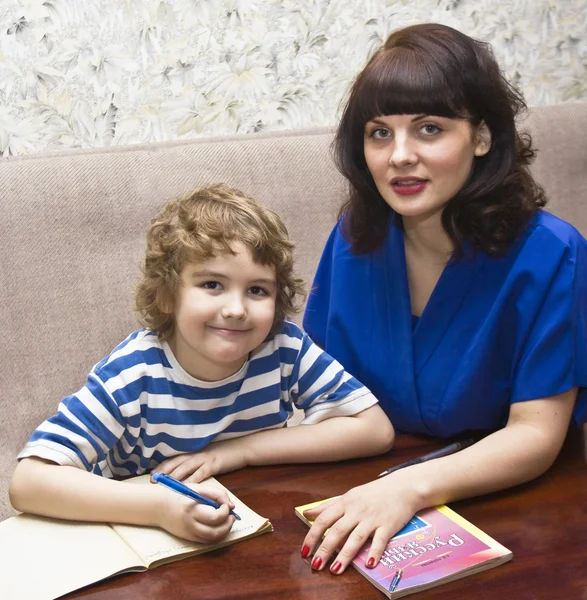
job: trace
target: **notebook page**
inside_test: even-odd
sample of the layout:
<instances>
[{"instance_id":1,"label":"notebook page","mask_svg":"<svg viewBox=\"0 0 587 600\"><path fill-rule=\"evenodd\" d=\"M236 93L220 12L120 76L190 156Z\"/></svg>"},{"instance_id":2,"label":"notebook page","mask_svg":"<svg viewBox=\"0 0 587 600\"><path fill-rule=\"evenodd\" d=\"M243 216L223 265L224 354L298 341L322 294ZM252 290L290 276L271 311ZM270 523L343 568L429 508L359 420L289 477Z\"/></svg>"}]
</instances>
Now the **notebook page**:
<instances>
[{"instance_id":1,"label":"notebook page","mask_svg":"<svg viewBox=\"0 0 587 600\"><path fill-rule=\"evenodd\" d=\"M227 537L223 540L215 544L205 544L190 542L172 535L159 528L155 528L120 524L111 524L112 529L117 532L143 561L148 566L154 562L189 553L202 553L231 543L240 539L271 528L266 519L258 515L228 491L229 497L235 505L235 512L241 517L241 521L236 521ZM144 475L126 481L129 483L141 485L156 485L150 483L148 475ZM213 478L209 478L203 483L226 489L222 484ZM171 494L176 493L170 490Z\"/></svg>"},{"instance_id":2,"label":"notebook page","mask_svg":"<svg viewBox=\"0 0 587 600\"><path fill-rule=\"evenodd\" d=\"M125 570L145 570L140 565L140 560L107 524L72 522L23 514L8 519L0 523L0 572L1 588L0 597L4 600L50 600Z\"/></svg>"}]
</instances>

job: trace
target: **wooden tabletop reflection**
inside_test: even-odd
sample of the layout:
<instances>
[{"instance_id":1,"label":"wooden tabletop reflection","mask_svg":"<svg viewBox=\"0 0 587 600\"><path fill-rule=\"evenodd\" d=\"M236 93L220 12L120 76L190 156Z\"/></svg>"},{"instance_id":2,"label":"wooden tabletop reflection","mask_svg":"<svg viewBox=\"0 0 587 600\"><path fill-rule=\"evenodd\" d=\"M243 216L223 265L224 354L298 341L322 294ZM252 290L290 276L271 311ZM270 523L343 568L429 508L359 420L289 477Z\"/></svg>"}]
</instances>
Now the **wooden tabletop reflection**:
<instances>
[{"instance_id":1,"label":"wooden tabletop reflection","mask_svg":"<svg viewBox=\"0 0 587 600\"><path fill-rule=\"evenodd\" d=\"M254 510L271 520L275 531L204 555L183 560L139 574L123 575L66 596L68 600L79 597L88 600L125 600L131 598L146 600L247 600L357 600L380 599L384 596L352 568L340 577L326 571L315 573L299 553L307 527L293 514L295 506L344 493L349 487L369 481L386 468L438 448L442 445L422 437L400 436L394 449L388 456L329 464L251 468L220 476L219 480ZM582 434L577 431L570 434L554 466L539 479L514 489L484 497L453 503L451 507L514 552L510 563L410 596L430 600L495 600L587 600L587 473Z\"/></svg>"}]
</instances>

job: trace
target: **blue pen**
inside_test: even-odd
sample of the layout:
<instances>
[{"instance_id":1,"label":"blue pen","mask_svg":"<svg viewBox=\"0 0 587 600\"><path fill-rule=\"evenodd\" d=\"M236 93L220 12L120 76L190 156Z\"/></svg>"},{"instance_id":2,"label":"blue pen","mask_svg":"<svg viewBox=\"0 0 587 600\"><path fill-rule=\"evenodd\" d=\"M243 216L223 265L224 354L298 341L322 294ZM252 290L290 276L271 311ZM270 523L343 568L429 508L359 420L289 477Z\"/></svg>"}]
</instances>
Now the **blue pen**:
<instances>
[{"instance_id":1,"label":"blue pen","mask_svg":"<svg viewBox=\"0 0 587 600\"><path fill-rule=\"evenodd\" d=\"M394 592L396 589L402 577L403 571L403 569L398 569L400 570L397 570L390 585L389 590L390 592Z\"/></svg>"},{"instance_id":2,"label":"blue pen","mask_svg":"<svg viewBox=\"0 0 587 600\"><path fill-rule=\"evenodd\" d=\"M198 502L215 508L216 509L220 508L220 504L215 501L204 496L196 492L176 479L163 473L155 473L151 475L155 482L163 485L174 491L190 498ZM236 514L232 509L230 512L237 520L241 520L240 516Z\"/></svg>"}]
</instances>

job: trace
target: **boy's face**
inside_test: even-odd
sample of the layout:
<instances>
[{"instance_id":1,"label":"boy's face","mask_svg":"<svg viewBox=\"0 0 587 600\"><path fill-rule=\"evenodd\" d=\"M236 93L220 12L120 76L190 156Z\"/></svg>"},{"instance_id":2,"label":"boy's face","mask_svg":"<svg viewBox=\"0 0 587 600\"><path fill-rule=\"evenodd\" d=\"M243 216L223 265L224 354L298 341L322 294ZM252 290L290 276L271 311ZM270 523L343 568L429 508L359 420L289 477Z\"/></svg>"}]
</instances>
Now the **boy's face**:
<instances>
[{"instance_id":1,"label":"boy's face","mask_svg":"<svg viewBox=\"0 0 587 600\"><path fill-rule=\"evenodd\" d=\"M182 270L180 287L175 302L174 311L175 329L169 344L181 366L193 376L201 380L214 381L224 379L237 372L245 362L250 352L262 343L270 331L274 321L277 286L274 267L255 263L249 250L242 243L235 243L232 247L236 254L222 254L201 262L188 263Z\"/></svg>"}]
</instances>

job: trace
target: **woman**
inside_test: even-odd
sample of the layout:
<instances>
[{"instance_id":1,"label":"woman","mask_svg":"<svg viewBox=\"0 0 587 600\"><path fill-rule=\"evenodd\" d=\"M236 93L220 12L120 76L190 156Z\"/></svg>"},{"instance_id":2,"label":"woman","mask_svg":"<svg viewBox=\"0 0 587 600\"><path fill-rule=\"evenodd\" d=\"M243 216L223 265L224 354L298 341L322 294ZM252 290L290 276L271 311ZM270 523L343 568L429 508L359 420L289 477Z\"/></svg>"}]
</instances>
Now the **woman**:
<instances>
[{"instance_id":1,"label":"woman","mask_svg":"<svg viewBox=\"0 0 587 600\"><path fill-rule=\"evenodd\" d=\"M519 136L514 119L525 106L522 96L502 77L489 46L443 25L421 24L394 32L355 80L334 143L336 163L349 182L350 196L323 252L303 323L312 338L374 392L394 425L400 431L446 437L483 432L480 440L459 453L404 469L354 489L305 515L317 519L303 542L302 557L316 548L311 567L323 570L337 546L343 546L329 570L341 575L367 538L373 537L367 565L375 567L389 538L418 511L426 507L507 488L535 478L548 469L559 452L571 421L585 422L587 413L587 242L571 225L542 210L547 199L527 168L534 156L529 136Z\"/></svg>"}]
</instances>

